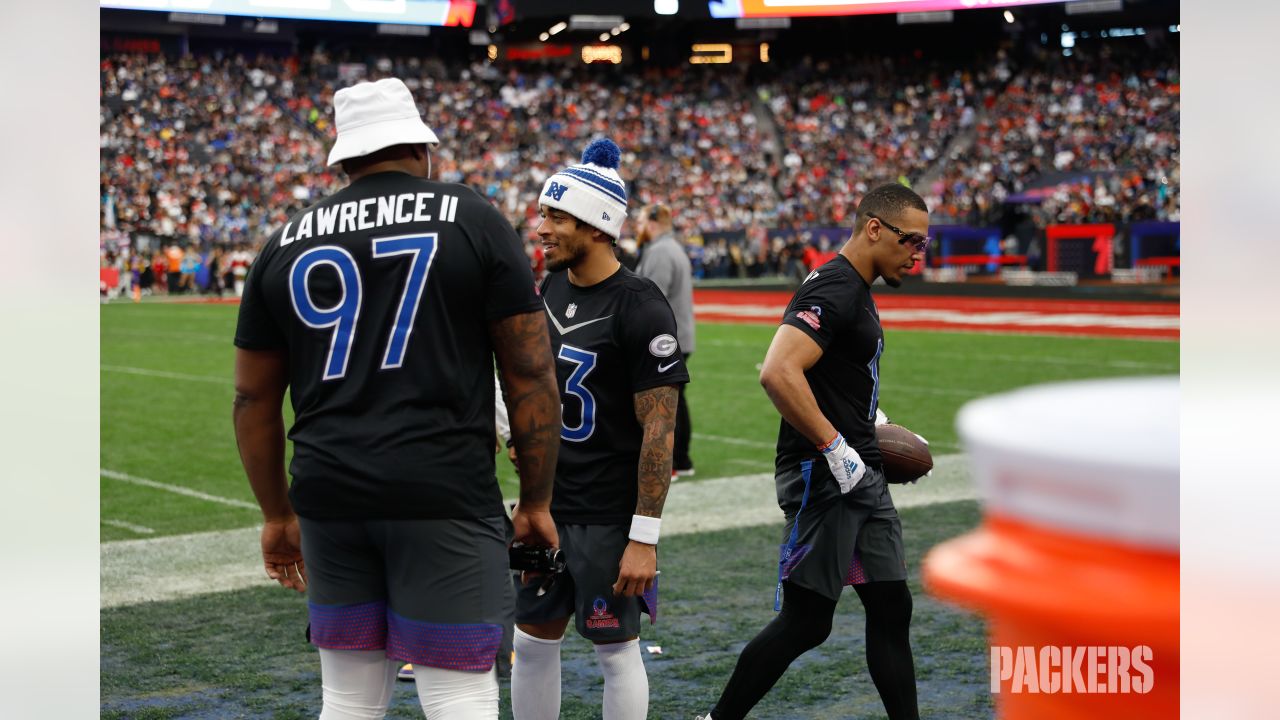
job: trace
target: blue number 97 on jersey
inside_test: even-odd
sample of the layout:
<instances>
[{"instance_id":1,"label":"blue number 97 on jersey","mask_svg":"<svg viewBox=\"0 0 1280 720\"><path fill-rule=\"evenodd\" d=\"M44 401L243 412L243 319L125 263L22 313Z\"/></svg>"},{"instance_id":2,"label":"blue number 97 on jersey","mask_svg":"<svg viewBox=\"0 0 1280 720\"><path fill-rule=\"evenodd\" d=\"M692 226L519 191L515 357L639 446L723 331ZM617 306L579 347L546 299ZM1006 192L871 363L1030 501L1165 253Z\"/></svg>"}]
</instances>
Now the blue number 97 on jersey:
<instances>
[{"instance_id":1,"label":"blue number 97 on jersey","mask_svg":"<svg viewBox=\"0 0 1280 720\"><path fill-rule=\"evenodd\" d=\"M363 291L360 272L354 257L344 248L330 245L313 248L300 255L291 266L289 284L291 300L296 315L306 326L317 329L333 329L323 377L325 381L339 379L346 375L362 304ZM402 366L413 327L438 245L438 233L373 238L371 252L374 259L406 256L410 258L409 271L383 355L381 370L394 369ZM312 271L325 264L337 270L341 291L340 298L333 306L325 308L318 307L310 291L309 281Z\"/></svg>"},{"instance_id":2,"label":"blue number 97 on jersey","mask_svg":"<svg viewBox=\"0 0 1280 720\"><path fill-rule=\"evenodd\" d=\"M574 427L568 426L567 413L562 412L563 422L561 436L563 440L575 442L585 441L593 435L596 413L596 402L592 394L583 384L596 364L598 354L569 345L563 344L558 354L558 358L573 363L575 366L565 384L565 393L574 396L580 401L581 407L580 422Z\"/></svg>"}]
</instances>

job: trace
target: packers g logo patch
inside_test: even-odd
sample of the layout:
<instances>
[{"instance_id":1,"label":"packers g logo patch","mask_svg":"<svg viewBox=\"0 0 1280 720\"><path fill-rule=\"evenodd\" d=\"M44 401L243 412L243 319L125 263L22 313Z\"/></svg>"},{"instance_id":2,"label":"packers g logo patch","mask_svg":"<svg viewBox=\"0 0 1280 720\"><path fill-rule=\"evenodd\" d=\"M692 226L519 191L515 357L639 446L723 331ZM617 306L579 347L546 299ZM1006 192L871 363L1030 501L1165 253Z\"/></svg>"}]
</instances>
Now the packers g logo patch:
<instances>
[{"instance_id":1,"label":"packers g logo patch","mask_svg":"<svg viewBox=\"0 0 1280 720\"><path fill-rule=\"evenodd\" d=\"M675 351L678 345L675 338L669 334L664 334L654 337L649 346L649 351L654 357L663 358L671 356Z\"/></svg>"}]
</instances>

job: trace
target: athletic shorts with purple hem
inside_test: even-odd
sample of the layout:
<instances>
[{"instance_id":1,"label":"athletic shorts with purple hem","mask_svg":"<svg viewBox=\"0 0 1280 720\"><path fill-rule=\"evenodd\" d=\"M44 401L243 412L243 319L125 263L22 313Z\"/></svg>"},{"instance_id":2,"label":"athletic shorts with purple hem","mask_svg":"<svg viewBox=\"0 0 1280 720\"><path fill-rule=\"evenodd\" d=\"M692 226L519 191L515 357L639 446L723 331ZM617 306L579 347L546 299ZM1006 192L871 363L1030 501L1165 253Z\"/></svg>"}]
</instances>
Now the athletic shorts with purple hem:
<instances>
[{"instance_id":1,"label":"athletic shorts with purple hem","mask_svg":"<svg viewBox=\"0 0 1280 720\"><path fill-rule=\"evenodd\" d=\"M507 629L514 620L514 590L507 567L508 519L502 517L463 519L342 521L300 519L303 554L307 569L310 640L316 647L339 650L384 650L389 658L424 666L486 673L494 664Z\"/></svg>"},{"instance_id":2,"label":"athletic shorts with purple hem","mask_svg":"<svg viewBox=\"0 0 1280 720\"><path fill-rule=\"evenodd\" d=\"M868 477L860 487L819 507L801 507L797 513L786 518L779 560L779 582L788 581L819 593L833 600L838 600L844 586L871 582L905 580L907 576L900 519L880 468L867 467ZM834 482L829 473L809 473L802 463L793 470L807 482Z\"/></svg>"},{"instance_id":3,"label":"athletic shorts with purple hem","mask_svg":"<svg viewBox=\"0 0 1280 720\"><path fill-rule=\"evenodd\" d=\"M538 624L573 616L578 634L593 642L616 642L639 636L641 625L640 612L649 614L651 624L656 622L658 609L658 577L654 581L651 589L640 596L616 597L612 589L618 578L622 556L629 542L630 525L595 525L567 524L556 522L560 545L567 562L567 567L540 596L541 580L536 579L518 589L516 619L518 623ZM516 574L515 583L521 582Z\"/></svg>"}]
</instances>

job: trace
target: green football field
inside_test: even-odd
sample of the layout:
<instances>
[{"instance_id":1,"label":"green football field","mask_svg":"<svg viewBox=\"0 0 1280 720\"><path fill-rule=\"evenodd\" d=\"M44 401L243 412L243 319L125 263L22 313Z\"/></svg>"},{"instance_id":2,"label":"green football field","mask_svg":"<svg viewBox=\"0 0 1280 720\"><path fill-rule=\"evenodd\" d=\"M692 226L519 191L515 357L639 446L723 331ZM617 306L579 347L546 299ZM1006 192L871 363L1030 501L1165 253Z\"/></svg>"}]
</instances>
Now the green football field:
<instances>
[{"instance_id":1,"label":"green football field","mask_svg":"<svg viewBox=\"0 0 1280 720\"><path fill-rule=\"evenodd\" d=\"M260 519L238 461L231 422L234 305L157 303L103 305L101 312L101 524L103 575L101 683L103 717L144 718L315 717L319 708L318 660L301 635L306 622L303 598L256 581L250 586L218 585L224 566L201 568L198 549L228 538L241 543ZM1098 377L1178 373L1178 342L889 330L881 366L881 405L891 418L930 438L940 472L903 492L925 494L929 483L966 483L954 426L956 411L970 399L1035 383ZM646 652L654 717L690 718L711 706L744 643L771 617L781 513L773 509L737 522L663 539L661 621L642 635L642 644L661 646L662 654ZM779 419L755 378L774 328L762 325L700 323L697 351L690 362L696 477L676 483L671 495L699 499L695 509L714 524L729 503L767 479ZM916 603L913 629L922 716L989 717L986 642L981 622L929 599L919 586L919 559L932 545L971 529L981 516L975 501L958 497L904 507L902 514ZM862 657L861 611L856 599L844 599L828 644L803 656L753 716L764 718L875 717L882 713ZM570 637L564 649L564 718L598 717L601 684L588 643ZM150 552L154 547L187 559L193 573L177 584ZM409 684L400 684L390 717L420 717ZM504 458L497 467L505 496L514 497L516 485ZM231 553L251 573L258 560L251 545ZM144 597L153 590L164 598L150 602L131 600L113 582ZM133 559L125 578L112 576L125 555Z\"/></svg>"}]
</instances>

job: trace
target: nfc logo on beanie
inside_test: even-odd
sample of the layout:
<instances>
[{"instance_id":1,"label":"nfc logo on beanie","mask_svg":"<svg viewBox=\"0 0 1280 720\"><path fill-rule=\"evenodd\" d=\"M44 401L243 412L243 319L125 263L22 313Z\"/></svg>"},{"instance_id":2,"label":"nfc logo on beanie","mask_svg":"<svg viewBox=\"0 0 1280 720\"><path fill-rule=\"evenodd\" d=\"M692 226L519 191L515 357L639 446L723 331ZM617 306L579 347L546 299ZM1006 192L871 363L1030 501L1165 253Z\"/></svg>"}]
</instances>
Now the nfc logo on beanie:
<instances>
[{"instance_id":1,"label":"nfc logo on beanie","mask_svg":"<svg viewBox=\"0 0 1280 720\"><path fill-rule=\"evenodd\" d=\"M551 197L556 201L560 201L565 192L570 188L568 186L559 184L558 182L552 181L549 186L544 196Z\"/></svg>"}]
</instances>

